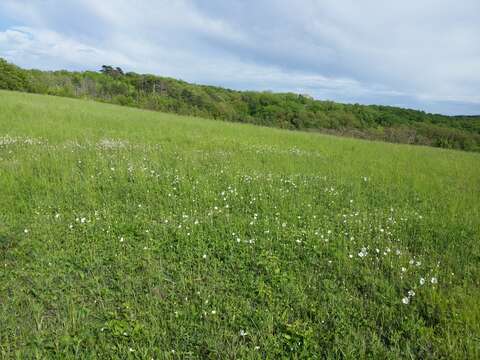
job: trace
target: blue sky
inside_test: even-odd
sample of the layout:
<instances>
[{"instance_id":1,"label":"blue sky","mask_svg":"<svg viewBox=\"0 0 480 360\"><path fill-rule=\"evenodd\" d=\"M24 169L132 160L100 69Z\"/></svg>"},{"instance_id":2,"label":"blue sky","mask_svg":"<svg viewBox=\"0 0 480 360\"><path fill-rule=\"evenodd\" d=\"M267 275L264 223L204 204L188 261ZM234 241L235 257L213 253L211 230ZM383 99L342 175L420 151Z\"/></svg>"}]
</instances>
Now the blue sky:
<instances>
[{"instance_id":1,"label":"blue sky","mask_svg":"<svg viewBox=\"0 0 480 360\"><path fill-rule=\"evenodd\" d=\"M480 0L404 0L400 1L370 0L150 0L0 0L0 56L23 67L45 69L96 70L103 64L118 65L128 71L144 72L184 79L188 81L240 89L287 91L310 94L316 98L355 103L395 105L448 114L480 114Z\"/></svg>"}]
</instances>

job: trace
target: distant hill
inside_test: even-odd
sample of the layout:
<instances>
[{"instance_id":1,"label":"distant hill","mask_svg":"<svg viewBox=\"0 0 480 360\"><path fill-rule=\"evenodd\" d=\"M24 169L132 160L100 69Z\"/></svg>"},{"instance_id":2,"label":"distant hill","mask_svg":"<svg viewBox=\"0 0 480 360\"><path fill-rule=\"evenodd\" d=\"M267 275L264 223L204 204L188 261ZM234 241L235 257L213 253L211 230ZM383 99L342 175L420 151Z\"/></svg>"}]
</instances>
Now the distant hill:
<instances>
[{"instance_id":1,"label":"distant hill","mask_svg":"<svg viewBox=\"0 0 480 360\"><path fill-rule=\"evenodd\" d=\"M415 144L472 151L480 151L480 116L449 116L427 113L420 111L387 106L347 104L316 100L308 96L291 93L281 93L242 91L236 91L219 87L191 84L180 80L152 75L129 72L125 73L122 69L104 65L99 72L89 71L81 72L24 70L0 58L0 88L5 89L69 97L88 98L105 102L177 114L198 116L228 121L249 123L295 130L316 131L339 135L401 143Z\"/></svg>"}]
</instances>

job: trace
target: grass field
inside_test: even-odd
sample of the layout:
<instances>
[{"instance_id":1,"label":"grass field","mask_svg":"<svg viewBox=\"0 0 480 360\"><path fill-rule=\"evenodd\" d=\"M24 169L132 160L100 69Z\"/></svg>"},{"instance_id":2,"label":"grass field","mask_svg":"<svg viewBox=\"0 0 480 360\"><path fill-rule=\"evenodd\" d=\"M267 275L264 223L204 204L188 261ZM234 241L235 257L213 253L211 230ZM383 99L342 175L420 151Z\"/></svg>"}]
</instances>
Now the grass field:
<instances>
[{"instance_id":1,"label":"grass field","mask_svg":"<svg viewBox=\"0 0 480 360\"><path fill-rule=\"evenodd\" d=\"M480 358L480 154L371 142L168 115L84 101L0 91L0 358L37 359L67 358L140 359L240 358L244 359L399 358Z\"/></svg>"}]
</instances>

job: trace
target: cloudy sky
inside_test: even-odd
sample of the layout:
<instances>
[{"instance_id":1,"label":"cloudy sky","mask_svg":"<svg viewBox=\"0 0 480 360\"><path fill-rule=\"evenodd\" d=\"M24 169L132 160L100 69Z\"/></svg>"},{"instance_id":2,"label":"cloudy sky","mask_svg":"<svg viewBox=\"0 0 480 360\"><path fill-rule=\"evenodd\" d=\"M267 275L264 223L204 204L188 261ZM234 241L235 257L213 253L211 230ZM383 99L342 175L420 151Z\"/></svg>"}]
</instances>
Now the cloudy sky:
<instances>
[{"instance_id":1,"label":"cloudy sky","mask_svg":"<svg viewBox=\"0 0 480 360\"><path fill-rule=\"evenodd\" d=\"M120 0L0 0L0 56L23 67L45 69L97 70L103 63L119 66L128 71L145 72L178 78L193 82L242 89L289 91L309 94L317 98L348 102L387 104L449 114L480 114L480 0L407 0L397 1L373 0Z\"/></svg>"}]
</instances>

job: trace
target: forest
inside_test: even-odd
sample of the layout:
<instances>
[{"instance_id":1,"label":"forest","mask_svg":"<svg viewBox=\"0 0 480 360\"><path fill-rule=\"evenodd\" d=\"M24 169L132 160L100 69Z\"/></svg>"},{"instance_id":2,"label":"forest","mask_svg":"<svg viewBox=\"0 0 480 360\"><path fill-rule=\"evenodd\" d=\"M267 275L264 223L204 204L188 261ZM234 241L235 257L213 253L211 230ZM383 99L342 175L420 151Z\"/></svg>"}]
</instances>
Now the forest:
<instances>
[{"instance_id":1,"label":"forest","mask_svg":"<svg viewBox=\"0 0 480 360\"><path fill-rule=\"evenodd\" d=\"M208 118L226 121L247 123L293 130L315 131L337 135L399 143L413 144L480 152L480 116L449 116L389 106L350 104L337 103L332 101L317 100L306 94L240 91L217 87L193 84L175 79L147 74L125 72L120 68L104 64L99 71L72 72L68 71L44 71L23 69L0 58L0 89L77 98L85 98L115 104L157 111Z\"/></svg>"}]
</instances>

